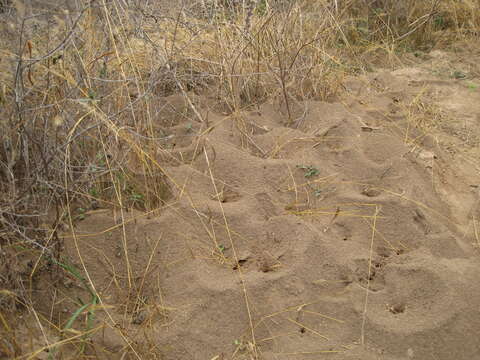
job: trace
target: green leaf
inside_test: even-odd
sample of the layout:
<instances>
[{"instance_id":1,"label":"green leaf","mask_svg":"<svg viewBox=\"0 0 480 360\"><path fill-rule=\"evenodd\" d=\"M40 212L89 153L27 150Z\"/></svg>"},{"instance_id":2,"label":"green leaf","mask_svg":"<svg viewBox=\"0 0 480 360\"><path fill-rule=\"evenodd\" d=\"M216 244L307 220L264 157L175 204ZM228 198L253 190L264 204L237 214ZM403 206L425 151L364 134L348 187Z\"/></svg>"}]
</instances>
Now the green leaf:
<instances>
[{"instance_id":1,"label":"green leaf","mask_svg":"<svg viewBox=\"0 0 480 360\"><path fill-rule=\"evenodd\" d=\"M89 99L94 100L95 100L97 96L96 92L92 89L89 89L88 91L88 95Z\"/></svg>"},{"instance_id":2,"label":"green leaf","mask_svg":"<svg viewBox=\"0 0 480 360\"><path fill-rule=\"evenodd\" d=\"M85 281L85 278L84 277L80 275L80 273L73 265L69 264L65 264L56 260L57 259L51 258L51 261L57 265L61 267L72 275L79 280L83 282Z\"/></svg>"},{"instance_id":3,"label":"green leaf","mask_svg":"<svg viewBox=\"0 0 480 360\"><path fill-rule=\"evenodd\" d=\"M465 79L467 76L464 72L457 70L453 72L452 76L456 79Z\"/></svg>"},{"instance_id":4,"label":"green leaf","mask_svg":"<svg viewBox=\"0 0 480 360\"><path fill-rule=\"evenodd\" d=\"M301 169L306 170L304 174L305 177L311 177L315 176L319 174L319 170L314 167L310 165L309 166L303 165L297 165L297 167Z\"/></svg>"},{"instance_id":5,"label":"green leaf","mask_svg":"<svg viewBox=\"0 0 480 360\"><path fill-rule=\"evenodd\" d=\"M87 307L91 305L89 302L88 304L84 304L84 305L77 309L68 321L64 328L64 330L70 329L73 324L78 317Z\"/></svg>"}]
</instances>

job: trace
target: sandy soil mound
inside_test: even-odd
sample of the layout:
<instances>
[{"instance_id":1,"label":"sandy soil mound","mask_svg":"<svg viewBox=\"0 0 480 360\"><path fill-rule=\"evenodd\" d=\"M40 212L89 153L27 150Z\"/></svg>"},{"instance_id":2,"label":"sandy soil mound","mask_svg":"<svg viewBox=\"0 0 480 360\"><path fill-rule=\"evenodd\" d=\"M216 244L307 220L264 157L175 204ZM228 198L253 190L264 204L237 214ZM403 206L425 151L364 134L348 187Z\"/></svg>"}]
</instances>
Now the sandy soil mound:
<instances>
[{"instance_id":1,"label":"sandy soil mound","mask_svg":"<svg viewBox=\"0 0 480 360\"><path fill-rule=\"evenodd\" d=\"M95 333L93 340L99 358L135 358L135 346L142 346L165 359L384 359L475 359L480 353L480 344L475 334L480 333L479 240L480 223L479 188L480 93L475 81L430 71L449 61L447 54L435 52L421 65L392 72L378 72L346 80L344 95L335 102L292 101L294 120L289 122L282 101L273 101L253 110L227 115L212 111L207 98L196 99L201 113L209 122L208 132L188 111L188 107L175 97L165 99L172 113L159 120L159 126L174 136L165 142L174 150L157 154L172 190L170 203L151 213L101 209L89 212L76 231L80 260L72 236L65 239L68 253L82 269L82 260L106 308L103 321L118 324Z\"/></svg>"}]
</instances>

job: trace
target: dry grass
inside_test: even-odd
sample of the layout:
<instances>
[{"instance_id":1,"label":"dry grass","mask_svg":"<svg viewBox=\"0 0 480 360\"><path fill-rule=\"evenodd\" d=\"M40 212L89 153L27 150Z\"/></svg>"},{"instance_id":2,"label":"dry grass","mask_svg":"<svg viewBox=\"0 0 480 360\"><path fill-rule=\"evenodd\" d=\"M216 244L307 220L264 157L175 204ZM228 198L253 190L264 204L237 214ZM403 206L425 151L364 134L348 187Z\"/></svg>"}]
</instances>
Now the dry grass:
<instances>
[{"instance_id":1,"label":"dry grass","mask_svg":"<svg viewBox=\"0 0 480 360\"><path fill-rule=\"evenodd\" d=\"M73 344L80 355L90 335L101 328L93 328L91 319L96 311L106 310L89 278L87 269L76 269L63 260L59 231L73 231L75 222L81 220L85 213L100 206L119 209L120 223L125 224L125 213L130 207L149 212L162 207L174 194L177 186L163 170L160 161L189 161L202 152L202 136L209 128L208 116L198 108L199 94L217 111L233 114L273 98L281 105L289 126L298 124L297 103L305 99L331 100L339 93L345 75L369 71L374 65L397 66L404 52L442 47L478 34L480 23L479 2L474 0L414 1L362 0L249 1L243 7L232 1L194 1L167 14L151 6L127 5L125 1L77 1L68 11L40 3L34 6L27 1L0 1L0 106L1 110L0 187L0 322L0 357L34 357L23 352L13 318L20 311L37 320L28 327L32 338L39 336L45 340L37 349L57 351L65 344ZM91 294L87 303L80 304L67 323L59 323L47 313L37 312L34 294L36 277L51 272L54 281L68 277ZM193 136L195 145L186 160L167 145L173 135L166 131L172 119L189 117L195 131L181 136ZM135 288L128 263L129 287L134 309L141 307L141 289ZM172 114L165 99L171 95L177 97L185 110L180 114ZM130 346L133 354L142 359L155 350ZM72 323L82 317L83 329L71 331Z\"/></svg>"}]
</instances>

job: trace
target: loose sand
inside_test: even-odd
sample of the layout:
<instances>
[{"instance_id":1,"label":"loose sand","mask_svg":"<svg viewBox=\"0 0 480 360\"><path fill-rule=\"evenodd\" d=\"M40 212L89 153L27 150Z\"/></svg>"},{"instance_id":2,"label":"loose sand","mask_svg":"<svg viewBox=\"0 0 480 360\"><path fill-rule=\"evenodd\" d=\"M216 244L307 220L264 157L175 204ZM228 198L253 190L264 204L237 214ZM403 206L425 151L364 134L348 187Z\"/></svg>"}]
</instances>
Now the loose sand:
<instances>
[{"instance_id":1,"label":"loose sand","mask_svg":"<svg viewBox=\"0 0 480 360\"><path fill-rule=\"evenodd\" d=\"M137 358L131 346L158 354L165 360L199 359L306 359L468 360L480 358L480 252L479 159L480 121L480 95L478 78L456 79L449 70L454 64L449 54L436 51L416 65L395 71L380 71L346 80L343 95L331 102L290 100L294 123L290 124L280 99L240 113L222 114L213 97L191 95L210 128L206 132L181 96L166 97L163 113L159 113L158 126L174 136L164 146L174 150L158 152L158 160L168 178L171 193L166 204L156 212L126 211L115 210L92 209L76 229L81 262L71 236L65 238L66 250L80 269L84 265L107 310L97 312L98 324L116 322L116 327L106 326L92 337L96 356L103 359ZM65 306L65 317L76 309Z\"/></svg>"}]
</instances>

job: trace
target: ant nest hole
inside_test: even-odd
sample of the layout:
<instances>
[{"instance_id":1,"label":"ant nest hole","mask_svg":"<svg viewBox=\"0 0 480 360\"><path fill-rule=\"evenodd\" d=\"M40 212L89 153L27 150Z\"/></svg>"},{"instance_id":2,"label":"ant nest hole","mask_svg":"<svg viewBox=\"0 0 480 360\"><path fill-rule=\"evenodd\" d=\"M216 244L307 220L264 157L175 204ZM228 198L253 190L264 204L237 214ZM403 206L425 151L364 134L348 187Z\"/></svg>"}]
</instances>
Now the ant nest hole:
<instances>
[{"instance_id":1,"label":"ant nest hole","mask_svg":"<svg viewBox=\"0 0 480 360\"><path fill-rule=\"evenodd\" d=\"M391 306L389 306L388 310L393 314L399 314L404 313L406 309L406 305L403 303L398 303Z\"/></svg>"}]
</instances>

